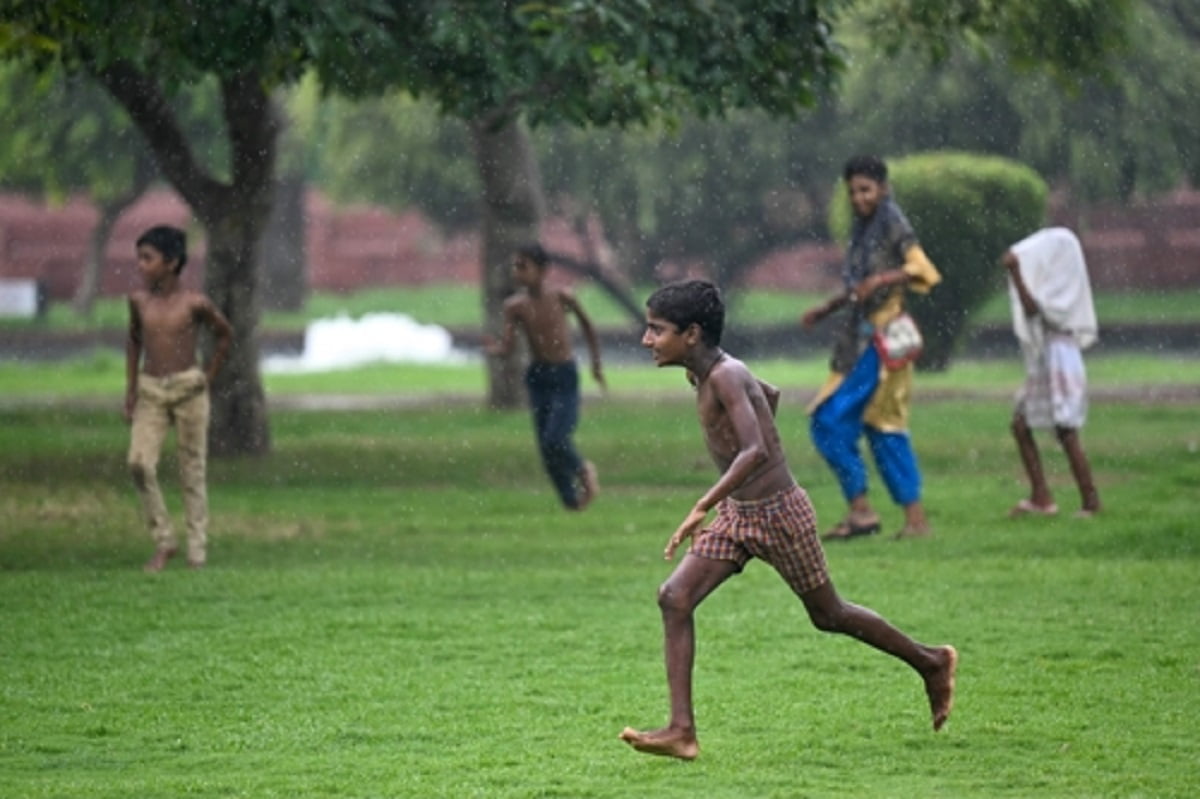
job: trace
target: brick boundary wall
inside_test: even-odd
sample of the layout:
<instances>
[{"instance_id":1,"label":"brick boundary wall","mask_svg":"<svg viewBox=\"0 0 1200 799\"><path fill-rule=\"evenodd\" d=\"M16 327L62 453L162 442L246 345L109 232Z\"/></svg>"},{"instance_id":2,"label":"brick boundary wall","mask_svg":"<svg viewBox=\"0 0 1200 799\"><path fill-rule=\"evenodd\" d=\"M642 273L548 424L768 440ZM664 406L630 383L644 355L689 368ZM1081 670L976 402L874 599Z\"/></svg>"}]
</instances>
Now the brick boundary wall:
<instances>
[{"instance_id":1,"label":"brick boundary wall","mask_svg":"<svg viewBox=\"0 0 1200 799\"><path fill-rule=\"evenodd\" d=\"M476 235L445 236L419 211L396 212L368 207L336 208L314 191L306 199L306 238L310 286L317 291L347 292L371 286L454 282L479 283L479 247ZM1200 191L1181 191L1127 207L1101 207L1083 210L1059 207L1052 212L1053 224L1066 224L1080 233L1095 288L1106 290L1150 289L1165 290L1200 286ZM99 215L87 200L76 198L54 208L16 195L0 195L0 278L22 278L42 281L52 302L71 298L83 268L88 236ZM201 286L206 247L198 225L181 199L168 189L149 193L122 215L108 244L100 294L110 296L122 295L137 286L133 243L142 231L155 224L173 224L189 231L189 265L184 274L184 285ZM810 242L771 253L748 275L748 286L784 291L830 291L837 288L841 249L832 243ZM548 248L582 259L585 248L566 219L552 218L544 221L542 239Z\"/></svg>"}]
</instances>

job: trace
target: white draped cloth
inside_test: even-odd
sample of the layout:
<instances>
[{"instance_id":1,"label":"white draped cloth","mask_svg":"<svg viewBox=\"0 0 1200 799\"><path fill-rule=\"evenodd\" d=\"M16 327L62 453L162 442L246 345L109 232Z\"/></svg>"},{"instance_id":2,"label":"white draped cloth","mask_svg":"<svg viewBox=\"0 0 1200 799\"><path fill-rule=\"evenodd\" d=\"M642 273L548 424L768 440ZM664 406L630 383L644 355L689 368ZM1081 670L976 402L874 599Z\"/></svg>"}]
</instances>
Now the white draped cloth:
<instances>
[{"instance_id":1,"label":"white draped cloth","mask_svg":"<svg viewBox=\"0 0 1200 799\"><path fill-rule=\"evenodd\" d=\"M1009 289L1014 333L1021 344L1026 366L1026 381L1017 395L1017 407L1031 426L1081 428L1085 422L1087 411L1086 376L1081 351L1095 343L1098 337L1098 327L1087 269L1080 242L1073 232L1063 227L1054 227L1041 230L1013 245L1010 250L1017 260L1021 279L1038 307L1037 314L1027 315L1011 279Z\"/></svg>"},{"instance_id":2,"label":"white draped cloth","mask_svg":"<svg viewBox=\"0 0 1200 799\"><path fill-rule=\"evenodd\" d=\"M1055 332L1069 335L1081 349L1088 349L1098 338L1098 327L1087 269L1080 242L1073 232L1064 227L1053 227L1041 230L1013 245L1010 250L1017 258L1022 280L1038 306L1038 314L1026 317L1015 288L1010 281L1009 290L1014 332L1022 344L1031 343L1043 332Z\"/></svg>"}]
</instances>

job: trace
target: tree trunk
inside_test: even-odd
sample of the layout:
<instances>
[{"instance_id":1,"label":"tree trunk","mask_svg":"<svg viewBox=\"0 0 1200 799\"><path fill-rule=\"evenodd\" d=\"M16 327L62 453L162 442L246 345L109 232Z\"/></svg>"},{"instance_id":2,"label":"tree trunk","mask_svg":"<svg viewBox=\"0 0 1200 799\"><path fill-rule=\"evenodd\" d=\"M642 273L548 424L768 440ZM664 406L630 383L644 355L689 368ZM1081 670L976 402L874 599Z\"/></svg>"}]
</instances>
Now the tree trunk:
<instances>
[{"instance_id":1,"label":"tree trunk","mask_svg":"<svg viewBox=\"0 0 1200 799\"><path fill-rule=\"evenodd\" d=\"M79 314L90 315L98 293L105 260L105 251L115 223L129 203L124 197L115 202L101 204L99 219L90 234L86 258L81 278L72 300L72 307Z\"/></svg>"},{"instance_id":2,"label":"tree trunk","mask_svg":"<svg viewBox=\"0 0 1200 799\"><path fill-rule=\"evenodd\" d=\"M308 267L306 254L305 179L299 172L282 175L274 184L272 213L264 235L260 290L264 309L293 311L302 309L308 293Z\"/></svg>"},{"instance_id":3,"label":"tree trunk","mask_svg":"<svg viewBox=\"0 0 1200 799\"><path fill-rule=\"evenodd\" d=\"M108 201L99 203L100 216L90 235L87 255L80 281L72 300L73 309L80 314L90 315L99 291L106 260L105 253L113 229L124 210L138 200L149 186L154 174L154 166L148 154L137 156L131 183L126 191Z\"/></svg>"},{"instance_id":4,"label":"tree trunk","mask_svg":"<svg viewBox=\"0 0 1200 799\"><path fill-rule=\"evenodd\" d=\"M629 317L634 326L640 326L645 320L645 309L633 295L630 287L624 278L599 261L590 259L578 260L562 253L548 252L551 262L573 273L591 279L607 292L613 300L617 302Z\"/></svg>"},{"instance_id":5,"label":"tree trunk","mask_svg":"<svg viewBox=\"0 0 1200 799\"><path fill-rule=\"evenodd\" d=\"M267 409L259 368L260 355L257 333L261 312L259 303L261 242L273 209L275 164L280 126L275 107L256 74L245 74L222 80L223 109L232 145L232 181L220 192L201 192L193 206L199 210L210 238L205 279L206 292L234 326L235 334L228 361L218 375L214 385L209 440L211 450L217 455L254 455L269 452L270 440Z\"/></svg>"},{"instance_id":6,"label":"tree trunk","mask_svg":"<svg viewBox=\"0 0 1200 799\"><path fill-rule=\"evenodd\" d=\"M526 127L519 119L509 119L500 124L481 119L472 125L477 165L482 180L484 197L483 242L481 261L485 331L497 337L502 331L504 301L513 291L511 272L512 255L518 247L537 240L539 223L544 206L540 175ZM520 348L507 358L488 358L489 406L495 408L518 408L524 401L521 377L524 349Z\"/></svg>"},{"instance_id":7,"label":"tree trunk","mask_svg":"<svg viewBox=\"0 0 1200 799\"><path fill-rule=\"evenodd\" d=\"M207 226L208 250L205 277L205 292L227 317L235 331L228 359L212 387L212 397L209 445L214 455L261 454L270 450L270 441L266 403L261 381L257 329L260 314L256 268L258 243L263 222L255 223L245 215L232 211ZM206 341L204 348L206 355L211 351L211 341Z\"/></svg>"}]
</instances>

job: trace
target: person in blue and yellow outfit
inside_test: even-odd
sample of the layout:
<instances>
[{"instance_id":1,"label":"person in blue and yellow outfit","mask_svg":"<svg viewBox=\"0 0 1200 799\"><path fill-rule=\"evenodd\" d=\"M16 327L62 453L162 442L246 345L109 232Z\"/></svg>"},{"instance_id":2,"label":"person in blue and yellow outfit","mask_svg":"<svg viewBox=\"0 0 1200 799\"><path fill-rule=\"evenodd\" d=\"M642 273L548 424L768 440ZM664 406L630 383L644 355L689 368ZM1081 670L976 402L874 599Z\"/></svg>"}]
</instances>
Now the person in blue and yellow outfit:
<instances>
[{"instance_id":1,"label":"person in blue and yellow outfit","mask_svg":"<svg viewBox=\"0 0 1200 799\"><path fill-rule=\"evenodd\" d=\"M886 163L875 156L855 156L844 165L843 176L855 217L843 269L845 291L803 314L803 325L808 328L835 312L843 311L837 327L829 377L809 406L811 440L835 473L850 510L845 518L822 536L826 540L844 539L878 532L882 521L868 501L866 468L857 441L865 431L877 468L894 502L904 508L905 522L896 537L927 536L931 530L921 502L921 474L907 431L913 367L912 361L887 350L881 332L897 329L904 320L904 300L907 289L926 294L942 277L927 257L903 211L891 197Z\"/></svg>"}]
</instances>

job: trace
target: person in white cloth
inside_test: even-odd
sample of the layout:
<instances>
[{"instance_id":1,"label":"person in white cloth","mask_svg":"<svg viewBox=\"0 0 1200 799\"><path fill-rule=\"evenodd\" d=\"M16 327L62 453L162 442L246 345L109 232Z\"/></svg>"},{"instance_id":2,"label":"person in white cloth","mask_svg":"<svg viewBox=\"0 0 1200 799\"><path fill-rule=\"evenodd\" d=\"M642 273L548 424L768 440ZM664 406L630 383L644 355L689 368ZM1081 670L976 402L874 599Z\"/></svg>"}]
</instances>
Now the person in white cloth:
<instances>
[{"instance_id":1,"label":"person in white cloth","mask_svg":"<svg viewBox=\"0 0 1200 799\"><path fill-rule=\"evenodd\" d=\"M1097 341L1098 329L1086 264L1079 240L1071 230L1061 227L1044 228L1011 246L1000 259L1007 272L1013 327L1025 360L1026 380L1017 394L1012 430L1031 489L1029 498L1020 500L1009 512L1013 517L1028 514L1054 515L1058 511L1044 473L1032 428L1053 428L1066 455L1081 496L1081 510L1075 515L1087 518L1100 510L1101 504L1079 433L1085 422L1087 411L1086 373L1081 352Z\"/></svg>"}]
</instances>

